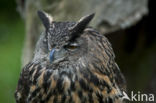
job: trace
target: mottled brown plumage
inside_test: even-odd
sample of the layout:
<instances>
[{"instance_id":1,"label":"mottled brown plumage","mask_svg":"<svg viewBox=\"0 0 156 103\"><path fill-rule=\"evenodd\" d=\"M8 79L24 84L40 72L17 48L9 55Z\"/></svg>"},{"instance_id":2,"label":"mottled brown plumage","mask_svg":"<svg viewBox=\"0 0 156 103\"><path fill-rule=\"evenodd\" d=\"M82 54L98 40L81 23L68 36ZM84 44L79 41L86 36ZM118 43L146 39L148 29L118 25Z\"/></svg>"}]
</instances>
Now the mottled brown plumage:
<instances>
[{"instance_id":1,"label":"mottled brown plumage","mask_svg":"<svg viewBox=\"0 0 156 103\"><path fill-rule=\"evenodd\" d=\"M125 81L123 76L115 61L115 56L112 48L106 37L100 34L95 30L91 28L86 27L92 18L93 18L94 14L84 17L78 22L58 22L52 21L50 16L43 12L38 12L39 15L46 29L46 30L41 36L37 44L33 60L23 68L20 77L16 91L15 96L17 103L122 103L124 94L123 93L125 89Z\"/></svg>"}]
</instances>

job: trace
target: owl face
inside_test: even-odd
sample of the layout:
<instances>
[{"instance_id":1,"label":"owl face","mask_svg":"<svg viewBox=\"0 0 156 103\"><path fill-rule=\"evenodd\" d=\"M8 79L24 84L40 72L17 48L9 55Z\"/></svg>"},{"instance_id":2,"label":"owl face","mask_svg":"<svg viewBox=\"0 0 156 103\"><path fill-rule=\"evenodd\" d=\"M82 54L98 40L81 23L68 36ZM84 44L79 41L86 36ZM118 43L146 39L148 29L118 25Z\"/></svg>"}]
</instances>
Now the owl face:
<instances>
[{"instance_id":1,"label":"owl face","mask_svg":"<svg viewBox=\"0 0 156 103\"><path fill-rule=\"evenodd\" d=\"M38 53L34 53L37 54L36 59L45 59L50 64L52 64L65 61L70 61L70 63L74 63L74 62L87 54L88 48L88 41L86 37L87 35L88 34L84 33L84 30L93 17L95 15L93 14L92 14L82 18L77 22L57 22L53 21L51 16L50 16L44 12L39 11L38 14L46 30L45 29L45 33L39 42L40 47L36 49ZM41 46L42 45L44 46Z\"/></svg>"},{"instance_id":2,"label":"owl face","mask_svg":"<svg viewBox=\"0 0 156 103\"><path fill-rule=\"evenodd\" d=\"M87 53L88 44L87 39L83 36L85 35L81 35L78 37L73 38L71 33L73 33L68 29L75 25L77 24L73 22L56 22L51 25L53 25L52 27L54 28L49 28L51 29L47 31L48 47L49 51L50 51L49 55L49 59L51 63L54 63L62 61L69 60L74 62L75 61L79 58L82 58L80 57L86 54L84 53ZM83 34L82 32L81 34Z\"/></svg>"}]
</instances>

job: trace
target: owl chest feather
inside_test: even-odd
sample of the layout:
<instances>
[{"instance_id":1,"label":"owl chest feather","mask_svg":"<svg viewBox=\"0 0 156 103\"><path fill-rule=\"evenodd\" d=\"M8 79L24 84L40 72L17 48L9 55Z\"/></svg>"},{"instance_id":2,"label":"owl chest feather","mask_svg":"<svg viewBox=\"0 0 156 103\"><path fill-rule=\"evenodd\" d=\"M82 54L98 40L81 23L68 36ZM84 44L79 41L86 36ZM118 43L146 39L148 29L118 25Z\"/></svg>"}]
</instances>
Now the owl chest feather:
<instances>
[{"instance_id":1,"label":"owl chest feather","mask_svg":"<svg viewBox=\"0 0 156 103\"><path fill-rule=\"evenodd\" d=\"M29 85L29 91L26 98L25 98L28 103L122 103L120 102L116 102L119 101L119 92L116 87L112 82L113 82L107 74L102 74L95 71L90 70L89 68L93 68L90 66L87 68L83 68L83 66L76 66L72 68L64 69L60 70L56 69L55 70L44 68L41 67L37 65L35 66L32 65L29 69L29 81L27 85Z\"/></svg>"}]
</instances>

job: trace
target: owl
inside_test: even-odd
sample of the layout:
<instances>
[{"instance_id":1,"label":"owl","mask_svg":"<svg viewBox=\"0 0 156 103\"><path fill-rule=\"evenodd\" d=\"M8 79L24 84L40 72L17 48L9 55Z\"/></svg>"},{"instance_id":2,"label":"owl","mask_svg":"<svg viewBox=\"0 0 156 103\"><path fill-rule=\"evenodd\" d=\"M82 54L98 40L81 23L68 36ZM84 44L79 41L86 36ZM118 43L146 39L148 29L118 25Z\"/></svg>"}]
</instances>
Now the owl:
<instances>
[{"instance_id":1,"label":"owl","mask_svg":"<svg viewBox=\"0 0 156 103\"><path fill-rule=\"evenodd\" d=\"M36 45L33 59L22 69L16 90L15 95L16 103L123 103L125 95L125 88L126 86L124 77L115 61L115 56L112 47L107 38L88 25L94 16L94 13L83 17L77 22L58 22L54 21L52 17L48 14L43 11L38 11L38 15L41 20L45 30L41 35Z\"/></svg>"}]
</instances>

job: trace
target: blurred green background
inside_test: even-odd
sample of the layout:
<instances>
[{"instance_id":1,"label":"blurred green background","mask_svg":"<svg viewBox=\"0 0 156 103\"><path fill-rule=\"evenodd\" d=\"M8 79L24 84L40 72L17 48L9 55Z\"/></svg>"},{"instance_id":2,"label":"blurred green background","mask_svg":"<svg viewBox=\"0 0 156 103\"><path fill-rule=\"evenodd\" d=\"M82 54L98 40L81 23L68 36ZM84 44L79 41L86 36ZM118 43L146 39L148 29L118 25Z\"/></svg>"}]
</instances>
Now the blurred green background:
<instances>
[{"instance_id":1,"label":"blurred green background","mask_svg":"<svg viewBox=\"0 0 156 103\"><path fill-rule=\"evenodd\" d=\"M21 62L21 57L22 49L24 38L25 31L24 30L24 23L19 14L16 10L16 2L13 0L0 0L0 103L15 103L14 96L15 89L17 84L17 81L19 77Z\"/></svg>"}]
</instances>

